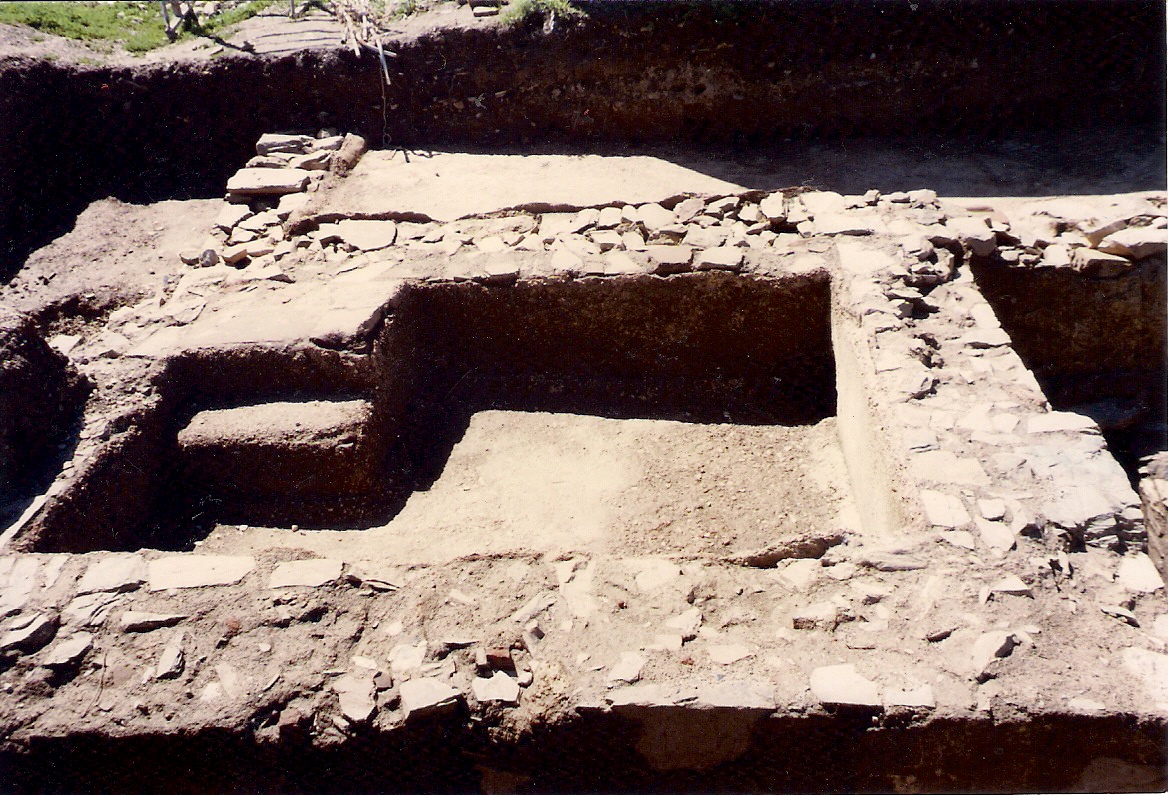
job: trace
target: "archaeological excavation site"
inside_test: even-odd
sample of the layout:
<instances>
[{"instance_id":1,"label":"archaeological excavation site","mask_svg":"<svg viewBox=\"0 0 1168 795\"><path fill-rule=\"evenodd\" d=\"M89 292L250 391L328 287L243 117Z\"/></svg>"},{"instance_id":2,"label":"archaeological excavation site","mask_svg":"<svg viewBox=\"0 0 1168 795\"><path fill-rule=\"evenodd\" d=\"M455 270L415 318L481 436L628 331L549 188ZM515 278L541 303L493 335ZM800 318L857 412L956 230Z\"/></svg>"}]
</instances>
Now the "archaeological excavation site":
<instances>
[{"instance_id":1,"label":"archaeological excavation site","mask_svg":"<svg viewBox=\"0 0 1168 795\"><path fill-rule=\"evenodd\" d=\"M1168 343L1165 4L1151 1L530 2L433 1L374 19L370 3L275 4L221 36L132 55L0 24L0 790L7 792L1153 792L1168 789Z\"/></svg>"}]
</instances>

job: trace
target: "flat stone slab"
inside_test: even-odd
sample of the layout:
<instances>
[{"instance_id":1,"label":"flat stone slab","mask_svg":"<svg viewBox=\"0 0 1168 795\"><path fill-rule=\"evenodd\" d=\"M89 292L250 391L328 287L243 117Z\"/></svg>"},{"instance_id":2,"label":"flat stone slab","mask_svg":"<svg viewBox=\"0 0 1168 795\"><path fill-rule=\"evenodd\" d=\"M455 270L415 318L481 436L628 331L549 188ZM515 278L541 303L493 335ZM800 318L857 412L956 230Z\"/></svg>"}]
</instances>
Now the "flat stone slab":
<instances>
[{"instance_id":1,"label":"flat stone slab","mask_svg":"<svg viewBox=\"0 0 1168 795\"><path fill-rule=\"evenodd\" d=\"M228 180L226 188L229 193L248 195L280 195L304 191L308 183L310 172L302 169L284 168L243 168Z\"/></svg>"},{"instance_id":2,"label":"flat stone slab","mask_svg":"<svg viewBox=\"0 0 1168 795\"><path fill-rule=\"evenodd\" d=\"M450 706L461 697L461 692L436 678L425 677L404 681L399 689L402 708L407 718L412 715L420 715Z\"/></svg>"},{"instance_id":3,"label":"flat stone slab","mask_svg":"<svg viewBox=\"0 0 1168 795\"><path fill-rule=\"evenodd\" d=\"M153 591L227 585L239 582L255 567L255 558L248 556L186 555L150 561L148 590Z\"/></svg>"},{"instance_id":4,"label":"flat stone slab","mask_svg":"<svg viewBox=\"0 0 1168 795\"><path fill-rule=\"evenodd\" d=\"M829 705L879 707L881 703L877 684L857 673L853 664L841 664L816 668L810 674L810 685L812 693L820 702Z\"/></svg>"},{"instance_id":5,"label":"flat stone slab","mask_svg":"<svg viewBox=\"0 0 1168 795\"><path fill-rule=\"evenodd\" d=\"M518 704L520 692L520 686L514 678L501 671L497 671L490 678L478 677L472 681L472 690L476 699L481 702L491 703Z\"/></svg>"},{"instance_id":6,"label":"flat stone slab","mask_svg":"<svg viewBox=\"0 0 1168 795\"><path fill-rule=\"evenodd\" d=\"M99 559L91 564L79 582L77 594L85 594L99 592L119 592L137 589L146 581L147 569L145 561L140 555L113 555Z\"/></svg>"},{"instance_id":7,"label":"flat stone slab","mask_svg":"<svg viewBox=\"0 0 1168 795\"><path fill-rule=\"evenodd\" d=\"M317 587L339 579L341 575L343 565L342 561L323 558L285 562L278 565L273 572L269 581L269 588L297 587L295 586Z\"/></svg>"},{"instance_id":8,"label":"flat stone slab","mask_svg":"<svg viewBox=\"0 0 1168 795\"><path fill-rule=\"evenodd\" d=\"M511 155L438 152L408 161L396 151L370 151L346 179L328 198L320 214L364 215L419 214L440 222L522 206L565 210L607 204L636 204L665 201L687 193L721 195L743 192L744 188L655 157L639 156L627 157L544 155Z\"/></svg>"}]
</instances>

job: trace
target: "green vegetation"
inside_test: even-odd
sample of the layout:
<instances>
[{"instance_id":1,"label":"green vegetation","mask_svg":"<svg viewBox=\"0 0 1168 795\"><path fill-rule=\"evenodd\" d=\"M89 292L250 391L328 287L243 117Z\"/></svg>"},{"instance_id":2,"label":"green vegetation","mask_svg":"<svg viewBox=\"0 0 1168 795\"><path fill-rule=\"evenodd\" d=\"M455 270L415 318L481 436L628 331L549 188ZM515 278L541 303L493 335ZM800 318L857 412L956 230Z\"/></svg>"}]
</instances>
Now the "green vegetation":
<instances>
[{"instance_id":1,"label":"green vegetation","mask_svg":"<svg viewBox=\"0 0 1168 795\"><path fill-rule=\"evenodd\" d=\"M0 2L0 22L25 25L43 33L84 41L122 45L129 52L139 53L169 44L158 2ZM250 17L272 4L275 0L254 0L226 11L208 20L201 20L196 28L183 34L208 36Z\"/></svg>"},{"instance_id":2,"label":"green vegetation","mask_svg":"<svg viewBox=\"0 0 1168 795\"><path fill-rule=\"evenodd\" d=\"M535 15L564 19L577 19L585 16L584 12L573 6L569 0L512 0L511 4L503 15L502 20L507 24L518 24Z\"/></svg>"}]
</instances>

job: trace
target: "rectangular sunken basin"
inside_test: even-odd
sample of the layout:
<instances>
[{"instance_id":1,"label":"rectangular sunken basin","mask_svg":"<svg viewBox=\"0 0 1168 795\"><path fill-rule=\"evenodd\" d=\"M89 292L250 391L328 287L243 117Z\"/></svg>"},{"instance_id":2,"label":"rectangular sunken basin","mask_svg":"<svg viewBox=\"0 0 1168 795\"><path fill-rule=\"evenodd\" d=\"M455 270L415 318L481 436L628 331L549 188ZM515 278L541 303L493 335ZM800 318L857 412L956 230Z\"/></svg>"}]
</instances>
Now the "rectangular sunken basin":
<instances>
[{"instance_id":1,"label":"rectangular sunken basin","mask_svg":"<svg viewBox=\"0 0 1168 795\"><path fill-rule=\"evenodd\" d=\"M418 283L406 288L369 352L319 366L359 368L354 377L312 373L313 359L268 351L261 357L191 359L172 373L176 404L141 421L139 442L114 448L108 455L134 459L101 467L101 478L135 477L133 488L105 483L105 493L129 493L109 542L85 527L41 536L39 549L154 548L237 552L289 545L350 559L432 560L475 554L591 549L623 554L709 554L762 565L791 554L817 554L839 539L851 501L835 423L835 368L831 340L827 274L769 277L706 273L607 279L535 280L489 286L468 282ZM230 362L231 379L213 379ZM216 392L191 387L215 382ZM329 396L329 382L345 391Z\"/></svg>"},{"instance_id":2,"label":"rectangular sunken basin","mask_svg":"<svg viewBox=\"0 0 1168 795\"><path fill-rule=\"evenodd\" d=\"M251 523L244 533L225 521L209 532L201 548L234 552L286 545L351 559L420 561L525 550L601 549L620 554L689 553L767 562L804 538L819 552L838 534L849 493L834 420L835 398L827 278L768 279L706 273L685 277L529 282L503 287L462 284L419 285L406 293L376 348L383 384L374 399L370 435L384 439L387 451L379 493L381 514L354 530L304 521L293 498L282 521Z\"/></svg>"}]
</instances>

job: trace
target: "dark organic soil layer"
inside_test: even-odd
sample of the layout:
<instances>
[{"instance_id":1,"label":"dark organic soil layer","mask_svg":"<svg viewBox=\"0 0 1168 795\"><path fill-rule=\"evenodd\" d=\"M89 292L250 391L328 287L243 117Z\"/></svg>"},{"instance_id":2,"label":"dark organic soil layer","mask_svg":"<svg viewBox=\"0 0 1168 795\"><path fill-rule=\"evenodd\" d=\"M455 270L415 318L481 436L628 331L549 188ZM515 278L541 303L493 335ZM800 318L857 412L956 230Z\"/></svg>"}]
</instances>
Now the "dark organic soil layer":
<instances>
[{"instance_id":1,"label":"dark organic soil layer","mask_svg":"<svg viewBox=\"0 0 1168 795\"><path fill-rule=\"evenodd\" d=\"M731 709L698 710L680 706L587 712L570 721L536 727L528 737L493 739L460 710L416 721L393 735L371 733L335 747L312 747L298 731L284 731L275 743L220 731L117 737L107 734L34 741L23 754L0 753L0 764L11 792L244 792L267 793L453 792L493 791L491 785L507 783L521 792L890 792L910 781L915 792L1156 791L1163 786L1164 747L1158 726L1115 718L1037 714L1020 721L938 719L912 726L892 718L879 723L868 713L799 716ZM686 759L688 736L706 744L716 734L742 743L742 757L704 769L652 769L636 751L645 744L672 744L679 760ZM256 726L257 734L271 736L273 727ZM1113 763L1099 766L1099 756Z\"/></svg>"},{"instance_id":2,"label":"dark organic soil layer","mask_svg":"<svg viewBox=\"0 0 1168 795\"><path fill-rule=\"evenodd\" d=\"M1099 423L1114 455L1136 482L1141 457L1165 449L1168 396L1168 311L1164 259L1145 260L1131 273L1112 279L1091 279L1069 269L1027 269L974 260L974 269L979 286L993 307L1023 361L1035 375L1054 408L1088 414Z\"/></svg>"}]
</instances>

